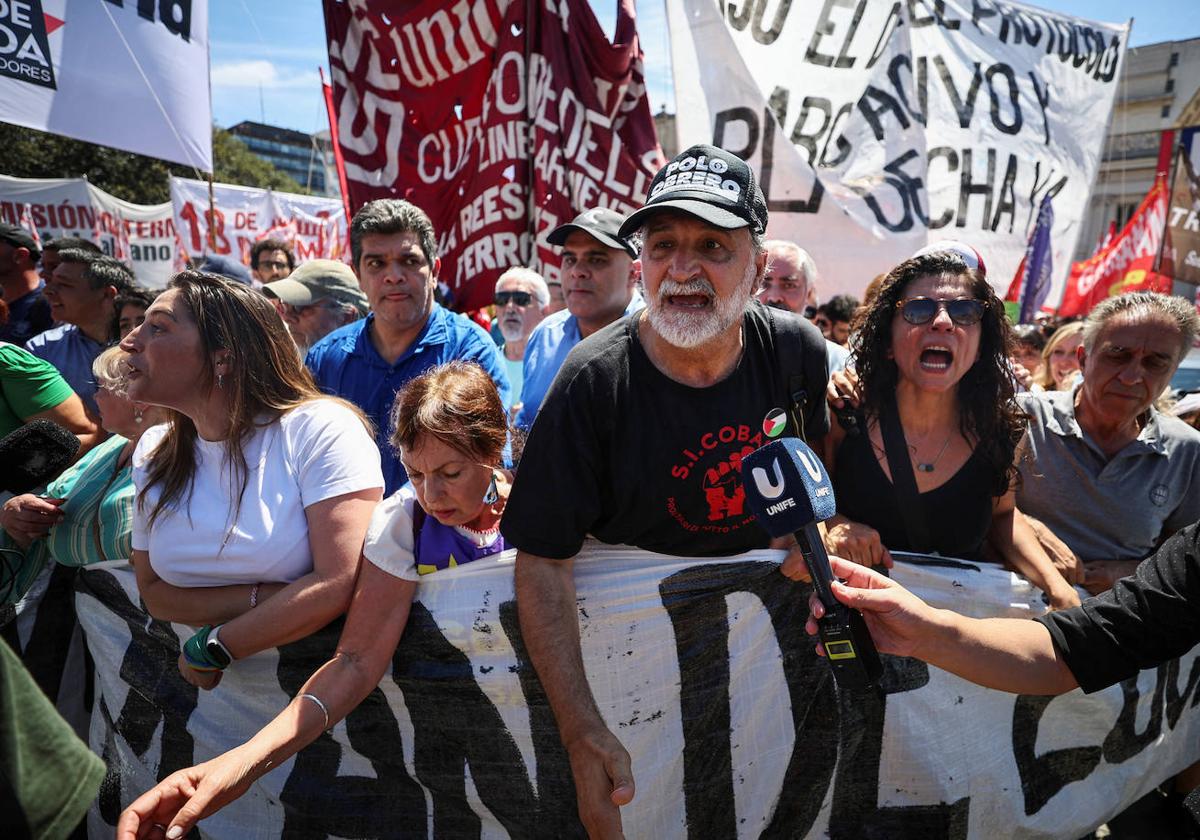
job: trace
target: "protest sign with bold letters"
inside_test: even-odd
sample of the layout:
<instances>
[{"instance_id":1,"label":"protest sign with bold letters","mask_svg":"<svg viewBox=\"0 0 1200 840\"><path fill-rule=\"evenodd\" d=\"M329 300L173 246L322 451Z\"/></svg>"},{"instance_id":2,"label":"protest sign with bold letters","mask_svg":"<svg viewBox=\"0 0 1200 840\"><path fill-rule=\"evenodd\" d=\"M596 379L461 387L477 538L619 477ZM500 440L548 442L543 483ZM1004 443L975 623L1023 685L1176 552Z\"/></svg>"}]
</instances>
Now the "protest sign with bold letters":
<instances>
[{"instance_id":1,"label":"protest sign with bold letters","mask_svg":"<svg viewBox=\"0 0 1200 840\"><path fill-rule=\"evenodd\" d=\"M621 813L629 837L876 836L894 838L1078 837L1085 834L1195 759L1199 722L1196 651L1091 696L1024 697L985 689L912 659L885 656L880 691L843 698L804 628L810 588L779 573L782 552L760 551L727 558L675 558L589 542L575 564L582 657L599 711L631 754L638 795ZM546 698L520 635L512 578L513 551L422 578L404 635L379 686L345 721L251 786L247 794L200 824L209 838L406 836L581 837L570 766ZM75 602L93 658L116 666L98 668L91 742L110 768L89 824L94 836L109 834L122 807L170 773L241 744L282 709L336 646L338 623L298 643L236 661L213 692L198 691L177 673L180 645L193 629L152 620L140 607L132 569L83 569ZM1040 592L1000 567L900 554L893 576L930 603L976 616L1032 617L1045 609Z\"/></svg>"},{"instance_id":2,"label":"protest sign with bold letters","mask_svg":"<svg viewBox=\"0 0 1200 840\"><path fill-rule=\"evenodd\" d=\"M182 269L188 260L210 253L231 257L248 265L252 248L257 241L268 238L282 239L292 247L297 264L316 258L350 260L344 207L339 199L279 192L264 189L221 184L213 184L213 213L209 211L209 185L204 182L171 176L170 191L176 229L179 233L177 264Z\"/></svg>"},{"instance_id":3,"label":"protest sign with bold letters","mask_svg":"<svg viewBox=\"0 0 1200 840\"><path fill-rule=\"evenodd\" d=\"M151 288L164 288L175 269L176 239L171 204L139 205L115 197L79 178L67 179L29 179L0 176L0 219L26 228L42 242L66 236L79 237L95 242L107 254L128 263L133 269L139 283Z\"/></svg>"},{"instance_id":4,"label":"protest sign with bold letters","mask_svg":"<svg viewBox=\"0 0 1200 840\"><path fill-rule=\"evenodd\" d=\"M352 208L377 198L406 198L427 212L434 223L442 265L439 279L450 288L455 309L470 310L490 304L497 276L513 265L531 266L552 280L559 262L545 235L584 209L603 205L624 213L640 206L661 156L647 98L631 0L619 2L614 43L609 43L586 0L566 0L534 6L502 0L463 0L453 5L440 2L354 4L325 1L333 90Z\"/></svg>"},{"instance_id":5,"label":"protest sign with bold letters","mask_svg":"<svg viewBox=\"0 0 1200 840\"><path fill-rule=\"evenodd\" d=\"M1167 211L1168 215L1161 251L1161 263L1156 270L1179 281L1196 285L1200 283L1200 178L1195 171L1194 160L1189 154L1187 148L1182 146L1178 151Z\"/></svg>"},{"instance_id":6,"label":"protest sign with bold letters","mask_svg":"<svg viewBox=\"0 0 1200 840\"><path fill-rule=\"evenodd\" d=\"M212 121L209 89L208 0L187 0L71 2L67 0L3 0L0 4L0 121L184 164L206 172L212 172Z\"/></svg>"},{"instance_id":7,"label":"protest sign with bold letters","mask_svg":"<svg viewBox=\"0 0 1200 840\"><path fill-rule=\"evenodd\" d=\"M869 280L933 240L951 238L968 242L984 255L993 286L1003 295L1022 257L1044 195L1054 200L1052 305L1059 298L1099 160L1128 33L1127 27L1073 19L1015 2L993 0L824 0L818 3L714 3L709 0L668 0L680 144L709 140L748 159L758 171L771 214L769 236L794 240L811 252L821 272L821 296L842 292L860 295Z\"/></svg>"}]
</instances>

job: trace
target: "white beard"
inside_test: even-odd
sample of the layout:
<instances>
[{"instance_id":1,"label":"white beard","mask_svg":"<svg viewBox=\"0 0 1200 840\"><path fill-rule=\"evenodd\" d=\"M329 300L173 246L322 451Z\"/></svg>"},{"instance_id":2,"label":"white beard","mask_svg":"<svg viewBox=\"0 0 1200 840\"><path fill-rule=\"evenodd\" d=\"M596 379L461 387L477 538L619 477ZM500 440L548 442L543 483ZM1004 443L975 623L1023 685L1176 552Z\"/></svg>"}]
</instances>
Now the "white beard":
<instances>
[{"instance_id":1,"label":"white beard","mask_svg":"<svg viewBox=\"0 0 1200 840\"><path fill-rule=\"evenodd\" d=\"M524 326L522 321L508 321L501 319L499 323L499 329L506 342L519 342L525 338L524 331Z\"/></svg>"},{"instance_id":2,"label":"white beard","mask_svg":"<svg viewBox=\"0 0 1200 840\"><path fill-rule=\"evenodd\" d=\"M663 279L656 294L647 305L647 316L654 330L669 344L680 349L692 349L711 341L739 321L749 304L751 292L757 278L757 268L753 260L748 267L744 280L732 294L725 298L718 297L713 286L706 280L699 278L683 283ZM706 294L713 300L712 307L692 312L671 307L665 301L669 296Z\"/></svg>"}]
</instances>

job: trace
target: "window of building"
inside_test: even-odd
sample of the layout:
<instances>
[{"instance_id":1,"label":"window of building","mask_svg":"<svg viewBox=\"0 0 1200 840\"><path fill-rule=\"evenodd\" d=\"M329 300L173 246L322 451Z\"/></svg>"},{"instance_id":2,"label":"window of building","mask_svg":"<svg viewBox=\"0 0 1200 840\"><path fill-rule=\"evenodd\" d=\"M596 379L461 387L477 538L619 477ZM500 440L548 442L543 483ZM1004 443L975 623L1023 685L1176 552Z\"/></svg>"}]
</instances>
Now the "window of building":
<instances>
[{"instance_id":1,"label":"window of building","mask_svg":"<svg viewBox=\"0 0 1200 840\"><path fill-rule=\"evenodd\" d=\"M1168 93L1172 93L1175 88L1175 80L1172 78L1168 78L1166 81L1165 91Z\"/></svg>"},{"instance_id":2,"label":"window of building","mask_svg":"<svg viewBox=\"0 0 1200 840\"><path fill-rule=\"evenodd\" d=\"M1161 112L1161 117L1165 119L1169 116L1171 109L1171 105L1163 105Z\"/></svg>"},{"instance_id":3,"label":"window of building","mask_svg":"<svg viewBox=\"0 0 1200 840\"><path fill-rule=\"evenodd\" d=\"M1179 52L1172 52L1170 56L1169 63L1168 67L1172 68L1178 66L1179 60Z\"/></svg>"}]
</instances>

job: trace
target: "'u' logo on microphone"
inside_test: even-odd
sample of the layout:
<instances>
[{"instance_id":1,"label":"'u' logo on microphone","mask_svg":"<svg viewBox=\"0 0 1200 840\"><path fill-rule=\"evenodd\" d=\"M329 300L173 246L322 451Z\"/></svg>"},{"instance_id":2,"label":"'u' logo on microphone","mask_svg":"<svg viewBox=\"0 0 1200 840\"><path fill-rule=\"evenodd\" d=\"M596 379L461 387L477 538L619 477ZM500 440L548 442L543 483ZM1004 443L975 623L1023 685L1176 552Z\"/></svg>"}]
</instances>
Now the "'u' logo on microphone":
<instances>
[{"instance_id":1,"label":"'u' logo on microphone","mask_svg":"<svg viewBox=\"0 0 1200 840\"><path fill-rule=\"evenodd\" d=\"M773 480L762 467L754 467L751 472L757 489L760 495L767 499L773 499L779 497L784 489L784 481L779 461L778 459L773 459L771 467L773 475Z\"/></svg>"},{"instance_id":2,"label":"'u' logo on microphone","mask_svg":"<svg viewBox=\"0 0 1200 840\"><path fill-rule=\"evenodd\" d=\"M820 467L811 453L797 448L796 455L813 481L818 482L822 482L822 473Z\"/></svg>"}]
</instances>

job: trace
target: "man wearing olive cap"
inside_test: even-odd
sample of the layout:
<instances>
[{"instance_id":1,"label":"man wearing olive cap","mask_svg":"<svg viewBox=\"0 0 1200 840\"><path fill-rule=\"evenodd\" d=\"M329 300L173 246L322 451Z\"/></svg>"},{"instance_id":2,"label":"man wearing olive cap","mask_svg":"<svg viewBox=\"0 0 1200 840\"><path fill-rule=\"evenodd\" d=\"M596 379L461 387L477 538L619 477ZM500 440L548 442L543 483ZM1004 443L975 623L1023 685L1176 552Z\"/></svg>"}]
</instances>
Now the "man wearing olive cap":
<instances>
[{"instance_id":1,"label":"man wearing olive cap","mask_svg":"<svg viewBox=\"0 0 1200 840\"><path fill-rule=\"evenodd\" d=\"M320 259L309 261L298 267L286 278L265 284L263 290L266 295L274 299L299 349L303 352L333 330L364 317L369 311L369 303L352 270L346 264L333 260Z\"/></svg>"},{"instance_id":2,"label":"man wearing olive cap","mask_svg":"<svg viewBox=\"0 0 1200 840\"><path fill-rule=\"evenodd\" d=\"M507 544L517 547L516 589L522 635L553 710L571 762L581 819L591 836L616 836L620 830L619 806L629 803L634 793L628 754L601 718L584 673L580 648L573 562L586 537L682 556L730 556L771 544L744 504L740 459L773 437L783 434L818 439L829 430L823 397L826 379L825 342L813 325L752 300L768 259L763 244L768 209L753 172L739 157L703 144L684 151L654 177L646 205L626 219L616 233L621 238L640 236L640 267L647 308L598 331L571 351L550 389L530 433L501 526ZM783 564L783 573L799 577L804 562L796 549Z\"/></svg>"}]
</instances>

